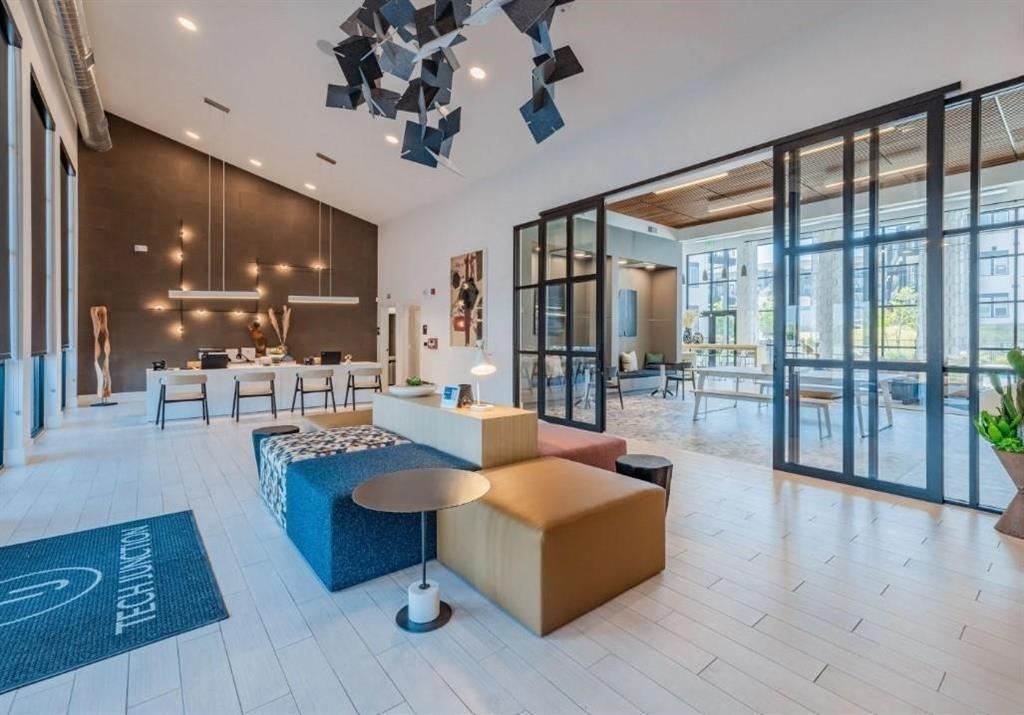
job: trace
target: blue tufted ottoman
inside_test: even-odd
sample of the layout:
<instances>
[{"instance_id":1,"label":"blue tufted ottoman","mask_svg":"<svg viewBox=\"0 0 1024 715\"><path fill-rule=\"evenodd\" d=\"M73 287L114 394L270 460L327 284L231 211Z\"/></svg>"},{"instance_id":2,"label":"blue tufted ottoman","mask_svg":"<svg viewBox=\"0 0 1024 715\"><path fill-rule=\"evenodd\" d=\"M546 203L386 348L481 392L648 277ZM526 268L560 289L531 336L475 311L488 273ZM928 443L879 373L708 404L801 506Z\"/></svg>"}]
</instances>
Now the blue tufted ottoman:
<instances>
[{"instance_id":1,"label":"blue tufted ottoman","mask_svg":"<svg viewBox=\"0 0 1024 715\"><path fill-rule=\"evenodd\" d=\"M287 470L288 487L286 495L287 533L328 590L337 590L420 563L420 523L418 514L395 514L375 512L360 507L351 500L352 492L359 484L376 475L407 469L443 467L474 470L477 466L429 447L417 444L405 444L365 451L345 453L291 463ZM436 557L436 520L432 513L427 522L427 558Z\"/></svg>"}]
</instances>

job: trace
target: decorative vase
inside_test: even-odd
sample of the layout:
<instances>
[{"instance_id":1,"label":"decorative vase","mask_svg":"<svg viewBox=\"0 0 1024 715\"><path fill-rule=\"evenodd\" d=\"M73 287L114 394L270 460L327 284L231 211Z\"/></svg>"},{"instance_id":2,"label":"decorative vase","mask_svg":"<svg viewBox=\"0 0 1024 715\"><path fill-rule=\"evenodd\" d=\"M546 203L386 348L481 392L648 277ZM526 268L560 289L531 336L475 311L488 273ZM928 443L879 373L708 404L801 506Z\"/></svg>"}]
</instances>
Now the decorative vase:
<instances>
[{"instance_id":1,"label":"decorative vase","mask_svg":"<svg viewBox=\"0 0 1024 715\"><path fill-rule=\"evenodd\" d=\"M1024 454L1005 452L993 448L997 457L999 458L1011 480L1017 489L1017 493L1007 506L1003 514L996 524L995 529L1000 532L1014 537L1024 539Z\"/></svg>"},{"instance_id":2,"label":"decorative vase","mask_svg":"<svg viewBox=\"0 0 1024 715\"><path fill-rule=\"evenodd\" d=\"M685 328L683 333L683 337L682 339L684 343L689 344L694 342L692 328Z\"/></svg>"}]
</instances>

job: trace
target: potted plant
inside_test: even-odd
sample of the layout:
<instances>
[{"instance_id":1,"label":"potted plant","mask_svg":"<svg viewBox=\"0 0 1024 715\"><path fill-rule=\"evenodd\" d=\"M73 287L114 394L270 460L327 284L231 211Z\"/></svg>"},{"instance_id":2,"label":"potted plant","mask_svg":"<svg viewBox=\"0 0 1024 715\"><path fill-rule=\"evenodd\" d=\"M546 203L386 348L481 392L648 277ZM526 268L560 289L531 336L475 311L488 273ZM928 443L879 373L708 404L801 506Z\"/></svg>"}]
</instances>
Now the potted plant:
<instances>
[{"instance_id":1,"label":"potted plant","mask_svg":"<svg viewBox=\"0 0 1024 715\"><path fill-rule=\"evenodd\" d=\"M997 374L990 374L990 383L1000 398L998 412L994 414L984 410L980 412L976 425L979 434L991 444L996 454L1018 491L995 526L997 531L1019 538L1024 538L1024 442L1021 437L1024 417L1024 352L1016 348L1007 353L1007 360L1015 375L1005 388Z\"/></svg>"}]
</instances>

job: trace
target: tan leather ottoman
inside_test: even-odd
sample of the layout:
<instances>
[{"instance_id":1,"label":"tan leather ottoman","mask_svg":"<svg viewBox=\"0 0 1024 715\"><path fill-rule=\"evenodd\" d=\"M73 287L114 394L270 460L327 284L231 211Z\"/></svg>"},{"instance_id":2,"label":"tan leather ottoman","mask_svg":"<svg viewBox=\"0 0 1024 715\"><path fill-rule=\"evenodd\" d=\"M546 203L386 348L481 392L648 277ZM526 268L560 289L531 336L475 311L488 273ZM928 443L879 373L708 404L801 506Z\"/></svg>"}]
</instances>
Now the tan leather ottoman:
<instances>
[{"instance_id":1,"label":"tan leather ottoman","mask_svg":"<svg viewBox=\"0 0 1024 715\"><path fill-rule=\"evenodd\" d=\"M548 457L480 471L491 481L491 490L479 501L438 513L438 559L537 634L543 636L665 569L665 492L661 488L590 466L554 457Z\"/></svg>"},{"instance_id":2,"label":"tan leather ottoman","mask_svg":"<svg viewBox=\"0 0 1024 715\"><path fill-rule=\"evenodd\" d=\"M301 420L305 431L315 431L335 428L348 427L372 424L372 409L360 409L352 411L348 410L337 412L328 412L304 416Z\"/></svg>"}]
</instances>

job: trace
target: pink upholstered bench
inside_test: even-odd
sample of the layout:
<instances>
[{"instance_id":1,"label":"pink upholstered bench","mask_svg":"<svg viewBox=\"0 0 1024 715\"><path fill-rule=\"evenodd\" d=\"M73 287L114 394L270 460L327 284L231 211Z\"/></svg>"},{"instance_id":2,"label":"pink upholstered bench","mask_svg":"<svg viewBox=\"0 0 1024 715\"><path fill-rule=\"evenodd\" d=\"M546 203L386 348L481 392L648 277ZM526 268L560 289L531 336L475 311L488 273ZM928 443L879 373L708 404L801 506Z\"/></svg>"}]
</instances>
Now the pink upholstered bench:
<instances>
[{"instance_id":1,"label":"pink upholstered bench","mask_svg":"<svg viewBox=\"0 0 1024 715\"><path fill-rule=\"evenodd\" d=\"M538 434L537 445L539 457L558 457L615 472L615 460L627 452L626 440L615 436L538 421Z\"/></svg>"}]
</instances>

